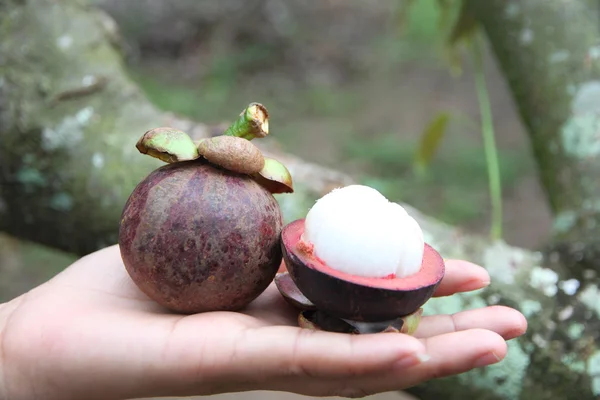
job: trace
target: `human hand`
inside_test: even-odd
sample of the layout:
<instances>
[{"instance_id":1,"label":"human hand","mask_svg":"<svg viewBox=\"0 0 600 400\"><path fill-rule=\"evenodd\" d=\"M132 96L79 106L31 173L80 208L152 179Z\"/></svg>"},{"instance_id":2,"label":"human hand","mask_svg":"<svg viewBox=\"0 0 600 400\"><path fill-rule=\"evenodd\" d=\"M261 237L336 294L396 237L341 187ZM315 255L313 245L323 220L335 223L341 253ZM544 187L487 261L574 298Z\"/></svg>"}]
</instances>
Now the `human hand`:
<instances>
[{"instance_id":1,"label":"human hand","mask_svg":"<svg viewBox=\"0 0 600 400\"><path fill-rule=\"evenodd\" d=\"M82 258L54 278L24 295L0 306L0 398L13 400L37 398L44 399L118 399L139 397L204 395L228 392L256 390L277 390L317 396L335 395L353 397L406 388L428 380L463 372L499 361L507 354L506 340L522 335L526 328L525 318L516 310L499 306L460 312L451 316L441 315L424 317L414 337L401 334L352 335L304 330L297 327L297 312L285 302L273 284L243 312L215 312L184 316L168 312L142 294L129 277L122 263L117 245ZM449 260L445 277L435 295L445 296L481 288L489 284L489 276L484 269L464 261Z\"/></svg>"}]
</instances>

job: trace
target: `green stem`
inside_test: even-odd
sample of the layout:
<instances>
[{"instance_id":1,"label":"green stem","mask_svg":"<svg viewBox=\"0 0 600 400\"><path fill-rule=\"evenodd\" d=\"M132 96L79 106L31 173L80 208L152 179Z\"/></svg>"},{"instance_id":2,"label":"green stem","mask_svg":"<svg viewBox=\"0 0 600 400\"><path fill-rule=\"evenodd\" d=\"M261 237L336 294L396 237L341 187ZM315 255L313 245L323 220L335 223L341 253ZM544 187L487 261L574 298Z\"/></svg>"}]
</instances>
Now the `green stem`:
<instances>
[{"instance_id":1,"label":"green stem","mask_svg":"<svg viewBox=\"0 0 600 400\"><path fill-rule=\"evenodd\" d=\"M486 82L483 62L482 45L479 41L479 36L476 36L473 45L473 56L475 67L475 79L476 89L481 116L481 127L487 164L489 185L492 209L492 221L490 233L492 239L497 240L502 238L502 199L500 173L495 137L492 119L492 112Z\"/></svg>"},{"instance_id":2,"label":"green stem","mask_svg":"<svg viewBox=\"0 0 600 400\"><path fill-rule=\"evenodd\" d=\"M262 138L268 135L269 131L268 117L268 113L265 107L258 103L251 103L240 115L238 119L225 131L224 136L235 136L251 140L255 138Z\"/></svg>"}]
</instances>

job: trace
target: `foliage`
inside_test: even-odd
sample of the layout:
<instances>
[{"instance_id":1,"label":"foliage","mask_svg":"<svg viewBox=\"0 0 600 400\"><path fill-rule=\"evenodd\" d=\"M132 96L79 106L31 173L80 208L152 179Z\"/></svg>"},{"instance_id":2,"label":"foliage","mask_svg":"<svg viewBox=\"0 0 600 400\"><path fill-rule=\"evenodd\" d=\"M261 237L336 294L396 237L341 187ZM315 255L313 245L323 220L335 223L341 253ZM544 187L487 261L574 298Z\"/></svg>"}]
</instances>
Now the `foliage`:
<instances>
[{"instance_id":1,"label":"foliage","mask_svg":"<svg viewBox=\"0 0 600 400\"><path fill-rule=\"evenodd\" d=\"M479 29L474 16L470 13L465 0L438 0L433 4L429 4L429 8L439 8L439 22L437 34L445 40L445 50L451 71L458 75L462 72L461 51L465 46L469 48L474 65L476 89L479 103L481 118L481 130L483 138L487 165L492 213L492 219L490 235L494 239L500 239L502 235L502 194L500 180L500 169L498 163L490 102L486 86L483 59L483 45L479 38ZM415 156L415 167L421 174L426 169L441 142L447 123L448 115L442 114L433 119L423 132L421 142ZM407 12L407 8L415 7L416 4L431 3L431 0L407 0L399 15L404 16Z\"/></svg>"},{"instance_id":2,"label":"foliage","mask_svg":"<svg viewBox=\"0 0 600 400\"><path fill-rule=\"evenodd\" d=\"M430 164L432 159L444 136L450 117L448 113L439 113L431 122L422 133L419 144L415 153L415 158L414 162L416 170L421 174L425 173L426 167Z\"/></svg>"}]
</instances>

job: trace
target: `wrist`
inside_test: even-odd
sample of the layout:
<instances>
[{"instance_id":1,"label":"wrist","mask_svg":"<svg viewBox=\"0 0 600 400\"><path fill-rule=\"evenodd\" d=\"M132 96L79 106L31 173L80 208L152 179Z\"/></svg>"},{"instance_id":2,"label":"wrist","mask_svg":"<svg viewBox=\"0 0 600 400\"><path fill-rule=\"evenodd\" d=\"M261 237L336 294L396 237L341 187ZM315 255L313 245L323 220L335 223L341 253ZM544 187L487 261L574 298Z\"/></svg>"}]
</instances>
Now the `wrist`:
<instances>
[{"instance_id":1,"label":"wrist","mask_svg":"<svg viewBox=\"0 0 600 400\"><path fill-rule=\"evenodd\" d=\"M6 312L6 303L2 303L0 306L0 400L8 400L7 387L6 374L5 369L4 338L6 322L7 316L5 319L4 315Z\"/></svg>"},{"instance_id":2,"label":"wrist","mask_svg":"<svg viewBox=\"0 0 600 400\"><path fill-rule=\"evenodd\" d=\"M11 378L11 374L9 368L9 362L7 361L9 349L7 347L7 342L6 338L10 320L15 311L22 302L23 295L8 302L0 304L0 400L9 400L27 398L23 392L23 388L19 388L15 383Z\"/></svg>"}]
</instances>

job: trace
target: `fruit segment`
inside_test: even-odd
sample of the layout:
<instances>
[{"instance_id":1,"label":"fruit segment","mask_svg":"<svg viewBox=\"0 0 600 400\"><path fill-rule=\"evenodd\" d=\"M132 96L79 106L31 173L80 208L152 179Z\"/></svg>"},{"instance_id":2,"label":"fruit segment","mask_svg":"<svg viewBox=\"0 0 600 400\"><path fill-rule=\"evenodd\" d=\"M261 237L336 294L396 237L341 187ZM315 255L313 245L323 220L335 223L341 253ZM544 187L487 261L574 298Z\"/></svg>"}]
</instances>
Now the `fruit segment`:
<instances>
[{"instance_id":1,"label":"fruit segment","mask_svg":"<svg viewBox=\"0 0 600 400\"><path fill-rule=\"evenodd\" d=\"M314 248L314 255L331 268L351 275L374 278L402 278L417 273L421 267L424 249L423 234L417 222L398 204L389 201L375 189L361 185L351 185L331 191L317 201L307 214L303 236L303 240Z\"/></svg>"}]
</instances>

